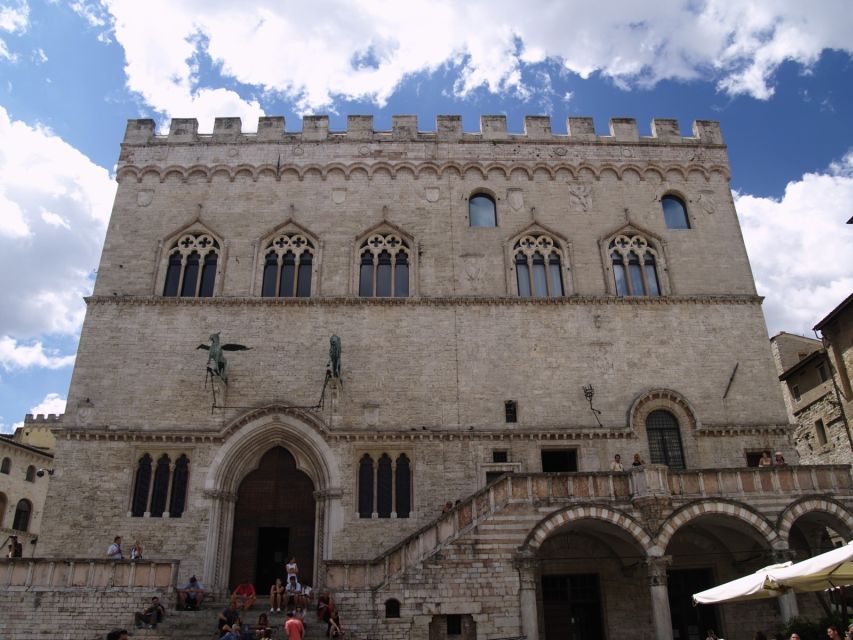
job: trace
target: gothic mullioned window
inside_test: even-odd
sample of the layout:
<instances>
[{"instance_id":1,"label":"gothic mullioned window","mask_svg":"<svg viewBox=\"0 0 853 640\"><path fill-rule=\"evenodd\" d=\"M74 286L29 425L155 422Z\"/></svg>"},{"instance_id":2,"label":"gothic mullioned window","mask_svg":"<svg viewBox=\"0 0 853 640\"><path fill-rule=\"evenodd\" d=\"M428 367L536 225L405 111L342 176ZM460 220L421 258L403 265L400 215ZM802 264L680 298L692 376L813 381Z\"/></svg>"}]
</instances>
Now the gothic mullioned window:
<instances>
[{"instance_id":1,"label":"gothic mullioned window","mask_svg":"<svg viewBox=\"0 0 853 640\"><path fill-rule=\"evenodd\" d=\"M312 242L302 234L286 234L279 236L270 242L265 251L265 258L263 275L262 292L262 297L309 297L311 293L311 286L315 248Z\"/></svg>"},{"instance_id":2,"label":"gothic mullioned window","mask_svg":"<svg viewBox=\"0 0 853 640\"><path fill-rule=\"evenodd\" d=\"M657 252L651 247L646 239L638 235L618 235L610 242L608 248L613 271L616 296L661 296L661 290L657 270Z\"/></svg>"},{"instance_id":3,"label":"gothic mullioned window","mask_svg":"<svg viewBox=\"0 0 853 640\"><path fill-rule=\"evenodd\" d=\"M170 297L213 297L219 252L219 243L208 234L184 234L170 250L163 295Z\"/></svg>"},{"instance_id":4,"label":"gothic mullioned window","mask_svg":"<svg viewBox=\"0 0 853 640\"><path fill-rule=\"evenodd\" d=\"M174 464L167 453L160 454L152 474L153 458L148 452L139 458L135 475L131 503L131 517L143 517L147 512L150 517L163 517L167 512L169 517L181 517L185 509L187 488L189 459L185 454L181 454ZM165 511L168 504L169 512Z\"/></svg>"},{"instance_id":5,"label":"gothic mullioned window","mask_svg":"<svg viewBox=\"0 0 853 640\"><path fill-rule=\"evenodd\" d=\"M359 297L408 297L409 291L410 249L400 237L393 233L384 234L378 233L370 236L360 248Z\"/></svg>"},{"instance_id":6,"label":"gothic mullioned window","mask_svg":"<svg viewBox=\"0 0 853 640\"><path fill-rule=\"evenodd\" d=\"M401 452L394 460L388 453L381 453L376 464L371 454L365 453L359 461L358 482L358 512L360 518L370 518L375 516L381 518L409 518L411 511L411 468L409 456Z\"/></svg>"},{"instance_id":7,"label":"gothic mullioned window","mask_svg":"<svg viewBox=\"0 0 853 640\"><path fill-rule=\"evenodd\" d=\"M552 238L543 234L537 235L529 234L521 237L514 246L513 253L516 275L518 295L522 297L561 297L565 295L565 290L563 278L563 267L565 263L562 250Z\"/></svg>"}]
</instances>

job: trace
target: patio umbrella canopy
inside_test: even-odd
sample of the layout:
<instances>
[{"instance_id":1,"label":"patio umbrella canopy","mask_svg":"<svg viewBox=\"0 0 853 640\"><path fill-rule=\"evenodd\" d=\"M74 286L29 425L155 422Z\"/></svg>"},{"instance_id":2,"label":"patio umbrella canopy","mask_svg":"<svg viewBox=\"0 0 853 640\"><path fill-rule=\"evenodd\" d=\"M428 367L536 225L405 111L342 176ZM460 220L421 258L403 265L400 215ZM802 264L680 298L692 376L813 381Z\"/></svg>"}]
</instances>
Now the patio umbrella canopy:
<instances>
[{"instance_id":1,"label":"patio umbrella canopy","mask_svg":"<svg viewBox=\"0 0 853 640\"><path fill-rule=\"evenodd\" d=\"M786 568L772 571L769 577L778 585L799 592L811 592L849 585L853 585L853 540L844 546L797 563Z\"/></svg>"},{"instance_id":2,"label":"patio umbrella canopy","mask_svg":"<svg viewBox=\"0 0 853 640\"><path fill-rule=\"evenodd\" d=\"M714 604L777 597L788 591L797 593L819 591L853 584L853 540L846 545L795 564L789 562L768 566L754 573L693 595L694 602L698 604Z\"/></svg>"},{"instance_id":3,"label":"patio umbrella canopy","mask_svg":"<svg viewBox=\"0 0 853 640\"><path fill-rule=\"evenodd\" d=\"M728 602L762 599L781 596L783 591L776 590L767 585L767 577L770 570L780 569L791 566L792 562L771 565L758 570L754 573L692 595L695 604L717 604Z\"/></svg>"}]
</instances>

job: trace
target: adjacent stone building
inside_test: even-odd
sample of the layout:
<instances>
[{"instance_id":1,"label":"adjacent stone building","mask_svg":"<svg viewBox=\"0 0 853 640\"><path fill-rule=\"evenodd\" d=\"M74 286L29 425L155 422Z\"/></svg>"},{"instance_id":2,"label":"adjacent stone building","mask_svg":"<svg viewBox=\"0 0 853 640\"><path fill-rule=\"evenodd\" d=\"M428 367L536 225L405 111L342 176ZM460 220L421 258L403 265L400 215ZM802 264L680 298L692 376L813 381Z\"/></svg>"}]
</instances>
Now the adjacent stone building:
<instances>
[{"instance_id":1,"label":"adjacent stone building","mask_svg":"<svg viewBox=\"0 0 853 640\"><path fill-rule=\"evenodd\" d=\"M802 463L849 463L853 458L853 439L850 428L850 417L853 410L853 392L850 385L853 371L853 300L852 294L813 328L821 333L821 340L782 332L770 339L773 353L790 419L796 426L794 441Z\"/></svg>"},{"instance_id":2,"label":"adjacent stone building","mask_svg":"<svg viewBox=\"0 0 853 640\"><path fill-rule=\"evenodd\" d=\"M256 133L242 133L239 119L217 118L212 135L198 134L196 120L172 120L168 135L158 135L151 120L130 120L117 167L118 190L62 421L39 551L65 563L9 573L12 588L42 589L41 610L59 605L63 593L103 584L165 588L194 574L219 594L247 579L264 591L289 556L297 557L303 581L332 591L352 636L360 638L553 638L570 629L573 638L691 637L711 626L727 638L747 638L756 624L769 628L797 609L794 600L704 609L691 607L689 594L787 556L819 551L832 534L851 539L853 498L849 465L799 466L732 197L726 149L717 122L697 121L686 138L673 120L653 120L651 136L641 136L633 119L612 119L609 135L598 135L589 118L569 118L567 135L552 133L549 118L527 117L521 134L509 133L503 116L482 117L478 133L463 132L460 117L438 116L435 131L422 132L413 116L394 116L390 131L376 131L371 117L352 116L345 131L331 131L326 117L305 117L302 132L286 132L282 118L262 118ZM151 570L100 561L114 534L144 543ZM751 456L764 449L784 451L789 467L749 468ZM112 589L99 596L101 616L127 605Z\"/></svg>"},{"instance_id":3,"label":"adjacent stone building","mask_svg":"<svg viewBox=\"0 0 853 640\"><path fill-rule=\"evenodd\" d=\"M16 535L24 557L31 557L35 555L49 479L52 473L53 452L55 440L50 428L58 424L59 417L55 415L35 417L28 415L23 426L17 428L13 434L0 436L0 535L6 542L2 544L3 556L7 556L9 536Z\"/></svg>"}]
</instances>

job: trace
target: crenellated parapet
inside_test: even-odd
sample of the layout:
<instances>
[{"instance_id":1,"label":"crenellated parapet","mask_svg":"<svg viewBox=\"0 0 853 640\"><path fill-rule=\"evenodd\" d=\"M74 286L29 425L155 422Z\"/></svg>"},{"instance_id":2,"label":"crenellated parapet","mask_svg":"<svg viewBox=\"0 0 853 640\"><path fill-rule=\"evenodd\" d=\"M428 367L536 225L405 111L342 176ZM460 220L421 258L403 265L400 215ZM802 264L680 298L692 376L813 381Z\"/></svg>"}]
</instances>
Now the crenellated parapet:
<instances>
[{"instance_id":1,"label":"crenellated parapet","mask_svg":"<svg viewBox=\"0 0 853 640\"><path fill-rule=\"evenodd\" d=\"M64 414L25 414L25 424L53 424L61 422L62 418Z\"/></svg>"},{"instance_id":2,"label":"crenellated parapet","mask_svg":"<svg viewBox=\"0 0 853 640\"><path fill-rule=\"evenodd\" d=\"M677 120L667 119L652 119L650 136L641 136L634 118L610 118L608 135L596 135L592 117L568 117L566 134L552 133L551 120L549 116L525 116L523 133L512 133L508 130L506 117L502 115L485 115L480 117L480 130L476 132L463 132L461 115L438 115L433 131L420 131L416 115L393 115L391 130L376 130L372 115L348 115L346 131L330 130L328 115L304 116L302 132L285 131L285 118L280 116L260 117L256 132L243 132L241 118L216 118L212 134L199 134L197 120L192 118L173 118L167 135L157 135L154 119L128 120L124 145L138 145L211 142L215 143L258 142L289 142L293 143L330 141L347 142L462 142L503 141L515 143L531 142L561 144L583 143L618 144L680 144L723 145L719 122L697 119L693 124L693 136L682 138Z\"/></svg>"},{"instance_id":3,"label":"crenellated parapet","mask_svg":"<svg viewBox=\"0 0 853 640\"><path fill-rule=\"evenodd\" d=\"M461 116L437 116L434 131L419 131L417 116L393 116L391 131L375 130L373 116L348 116L346 131L330 131L328 116L305 116L301 132L286 132L284 117L261 117L256 132L243 132L240 118L216 118L212 134L199 134L197 119L172 119L167 135L157 135L154 120L129 120L116 174L120 180L130 177L140 181L153 175L162 182L170 178L212 180L223 176L232 181L243 176L255 181L263 177L304 179L307 175L319 175L323 180L337 172L347 179L362 172L369 178L385 171L392 179L402 172L413 176L475 173L532 180L538 172L546 179L599 180L609 171L621 181L627 172L642 180L689 180L689 174L696 173L707 182L721 176L724 183L729 177L728 158L717 121L694 121L692 137L682 137L677 120L653 119L649 136L641 135L633 118L612 118L609 123L609 135L597 135L592 117L568 117L566 134L553 134L549 116L525 116L523 133L510 133L504 115L480 116L480 132L463 132Z\"/></svg>"}]
</instances>

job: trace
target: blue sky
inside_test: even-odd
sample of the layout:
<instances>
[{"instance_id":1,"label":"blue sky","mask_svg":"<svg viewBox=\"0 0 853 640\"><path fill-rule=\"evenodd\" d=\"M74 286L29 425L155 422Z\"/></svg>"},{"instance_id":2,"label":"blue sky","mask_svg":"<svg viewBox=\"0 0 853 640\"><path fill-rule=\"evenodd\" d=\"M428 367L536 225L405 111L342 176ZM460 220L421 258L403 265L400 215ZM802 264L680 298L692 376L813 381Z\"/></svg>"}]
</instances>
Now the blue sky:
<instances>
[{"instance_id":1,"label":"blue sky","mask_svg":"<svg viewBox=\"0 0 853 640\"><path fill-rule=\"evenodd\" d=\"M652 12L633 0L594 3L527 1L522 8L507 0L440 1L318 0L311 3L268 1L234 3L221 0L149 0L56 1L0 0L0 431L10 431L26 412L62 412L85 308L81 298L90 292L115 189L112 173L127 118L152 117L165 127L171 117L198 117L203 131L211 131L213 116L241 116L245 130L254 130L259 115L285 115L288 130L300 130L302 114L329 113L333 128L344 129L347 114L374 114L377 128L390 128L391 114L418 114L421 130L433 130L436 114L462 114L465 130L478 130L480 114L507 114L510 130L521 131L525 114L550 114L555 132L564 132L567 116L594 116L597 130L606 135L609 117L634 116L645 136L652 117L677 118L688 136L693 119L720 119L732 163L732 188L771 335L781 330L804 333L853 290L853 206L853 7L846 1L754 3L743 0L660 0Z\"/></svg>"}]
</instances>

